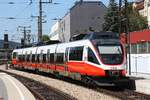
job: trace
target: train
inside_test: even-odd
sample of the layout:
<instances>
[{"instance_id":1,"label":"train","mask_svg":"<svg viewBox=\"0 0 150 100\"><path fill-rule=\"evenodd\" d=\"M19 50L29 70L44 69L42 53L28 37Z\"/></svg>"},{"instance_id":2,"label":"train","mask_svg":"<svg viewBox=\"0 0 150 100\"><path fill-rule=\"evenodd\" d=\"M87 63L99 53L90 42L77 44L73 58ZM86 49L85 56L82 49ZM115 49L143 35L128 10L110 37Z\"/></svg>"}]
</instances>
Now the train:
<instances>
[{"instance_id":1,"label":"train","mask_svg":"<svg viewBox=\"0 0 150 100\"><path fill-rule=\"evenodd\" d=\"M96 35L92 35L96 38L88 38L91 36L84 36L87 37L81 40L73 41L65 43L60 43L41 46L22 48L13 50L12 55L12 63L13 67L24 69L28 69L36 71L40 71L50 73L59 76L67 77L87 83L94 84L96 83L102 85L114 85L118 84L123 83L126 78L126 56L124 46L120 41L118 38L115 38L110 35L110 32L105 32L105 34L99 33L93 33Z\"/></svg>"}]
</instances>

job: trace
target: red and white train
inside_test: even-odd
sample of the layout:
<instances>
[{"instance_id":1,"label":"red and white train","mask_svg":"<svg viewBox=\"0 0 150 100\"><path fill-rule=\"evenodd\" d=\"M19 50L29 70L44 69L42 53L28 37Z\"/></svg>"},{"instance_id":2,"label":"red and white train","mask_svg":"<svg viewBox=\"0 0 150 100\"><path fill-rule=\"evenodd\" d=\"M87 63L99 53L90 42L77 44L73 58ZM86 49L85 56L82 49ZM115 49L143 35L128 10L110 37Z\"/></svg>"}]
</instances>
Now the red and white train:
<instances>
[{"instance_id":1,"label":"red and white train","mask_svg":"<svg viewBox=\"0 0 150 100\"><path fill-rule=\"evenodd\" d=\"M19 49L15 49L12 54L12 62L13 66L20 68L30 69L35 70L51 73L72 78L76 80L82 80L86 81L90 79L102 82L103 83L107 82L112 84L113 80L121 80L121 78L125 77L126 73L125 69L126 61L125 53L123 45L121 44L119 40L115 39L93 39L95 40L86 39L84 40L75 41L67 43L62 43L49 45L33 47L23 48Z\"/></svg>"}]
</instances>

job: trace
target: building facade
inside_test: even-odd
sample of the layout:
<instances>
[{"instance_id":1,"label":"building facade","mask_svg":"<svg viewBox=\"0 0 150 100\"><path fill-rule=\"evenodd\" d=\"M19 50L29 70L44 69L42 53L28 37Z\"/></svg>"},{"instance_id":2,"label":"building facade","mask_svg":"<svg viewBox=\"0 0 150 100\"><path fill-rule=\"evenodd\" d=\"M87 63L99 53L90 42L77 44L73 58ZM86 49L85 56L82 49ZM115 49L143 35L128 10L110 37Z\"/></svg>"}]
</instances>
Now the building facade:
<instances>
[{"instance_id":1,"label":"building facade","mask_svg":"<svg viewBox=\"0 0 150 100\"><path fill-rule=\"evenodd\" d=\"M150 27L150 0L142 0L138 2L134 2L133 5L133 7L137 9L139 12L139 14L147 18L149 29Z\"/></svg>"},{"instance_id":2,"label":"building facade","mask_svg":"<svg viewBox=\"0 0 150 100\"><path fill-rule=\"evenodd\" d=\"M104 15L106 14L107 10L107 8L102 2L98 1L81 1L83 0L76 2L75 4L65 16L60 20L59 21L59 30L57 34L59 34L59 40L63 42L69 42L70 38L75 35L89 33L87 32L91 32L91 30L96 31L94 32L102 31L102 25L104 22Z\"/></svg>"},{"instance_id":3,"label":"building facade","mask_svg":"<svg viewBox=\"0 0 150 100\"><path fill-rule=\"evenodd\" d=\"M58 36L59 28L59 21L57 21L51 28L50 36L50 40L59 40L59 34Z\"/></svg>"},{"instance_id":4,"label":"building facade","mask_svg":"<svg viewBox=\"0 0 150 100\"><path fill-rule=\"evenodd\" d=\"M130 38L130 48L131 46L130 50L131 52L130 56L131 60L130 58L131 71L131 75L136 76L147 78L149 78L150 76L150 29L146 29L146 30L131 32L130 31L130 37L129 35L128 34L128 39L129 41L129 36ZM123 40L121 41L125 43L126 37L124 36L121 37L125 39L121 39ZM127 68L127 72L129 72L129 66ZM127 59L128 65L129 65L129 59ZM128 56L129 58L129 53Z\"/></svg>"}]
</instances>

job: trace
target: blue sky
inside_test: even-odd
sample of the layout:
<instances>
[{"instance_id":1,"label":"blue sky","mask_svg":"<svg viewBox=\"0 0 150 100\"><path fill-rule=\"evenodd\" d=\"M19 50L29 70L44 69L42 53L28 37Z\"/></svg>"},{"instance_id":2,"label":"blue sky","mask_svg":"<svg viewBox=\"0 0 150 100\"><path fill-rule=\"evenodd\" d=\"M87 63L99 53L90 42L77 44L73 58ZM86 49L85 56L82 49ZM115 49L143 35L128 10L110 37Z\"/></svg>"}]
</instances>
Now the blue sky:
<instances>
[{"instance_id":1,"label":"blue sky","mask_svg":"<svg viewBox=\"0 0 150 100\"><path fill-rule=\"evenodd\" d=\"M23 34L19 31L17 31L17 27L20 26L31 26L31 33L35 35L37 34L37 18L31 18L31 16L37 16L38 14L38 1L40 0L31 0L34 2L30 5L29 6L30 0L0 0L0 39L3 39L3 35L4 33L8 33L9 34L9 38L10 40L19 41L20 38ZM58 5L52 4L43 4L43 11L45 12L42 14L47 16L44 18L46 21L47 22L43 24L43 33L47 34L50 33L50 29L52 25L57 21L51 19L57 18L61 18L69 11L69 7L70 8L73 6L74 2L79 1L77 0L53 0L53 2L59 3ZM101 1L106 5L108 5L109 0L99 0ZM13 17L17 19L10 19L8 18ZM14 4L9 4L7 3L14 2ZM91 1L100 1L98 0L89 0ZM42 0L45 1L49 1L47 0Z\"/></svg>"}]
</instances>

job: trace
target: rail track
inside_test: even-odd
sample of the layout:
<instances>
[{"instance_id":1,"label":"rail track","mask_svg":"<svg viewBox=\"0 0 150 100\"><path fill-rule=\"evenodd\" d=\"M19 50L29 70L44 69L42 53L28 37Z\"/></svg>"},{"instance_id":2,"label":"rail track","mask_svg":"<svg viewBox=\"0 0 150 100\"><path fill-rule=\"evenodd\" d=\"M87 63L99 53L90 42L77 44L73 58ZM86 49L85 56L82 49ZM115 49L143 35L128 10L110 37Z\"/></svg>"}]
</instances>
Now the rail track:
<instances>
[{"instance_id":1,"label":"rail track","mask_svg":"<svg viewBox=\"0 0 150 100\"><path fill-rule=\"evenodd\" d=\"M113 96L121 99L122 100L150 100L150 95L149 95L142 93L137 92L133 90L123 89L121 89L117 87L100 87L102 88L97 88L94 90L101 92L105 93L105 94Z\"/></svg>"},{"instance_id":2,"label":"rail track","mask_svg":"<svg viewBox=\"0 0 150 100\"><path fill-rule=\"evenodd\" d=\"M12 76L14 77L24 84L31 92L34 96L35 96L36 100L75 100L77 99L61 91L59 91L59 90L47 85L42 83L26 77L16 74L2 70L0 70L0 72L2 72L7 73L7 74Z\"/></svg>"},{"instance_id":3,"label":"rail track","mask_svg":"<svg viewBox=\"0 0 150 100\"><path fill-rule=\"evenodd\" d=\"M118 98L122 100L150 100L150 95L142 93L137 92L134 90L127 89L123 87L118 87L112 86L108 87L110 86L91 86L80 82L80 83L77 81L69 79L65 79L65 81L76 84L81 86L85 86L84 87L92 89L98 92L103 93L107 95L108 95Z\"/></svg>"},{"instance_id":4,"label":"rail track","mask_svg":"<svg viewBox=\"0 0 150 100\"><path fill-rule=\"evenodd\" d=\"M124 100L150 100L150 95L149 95L142 93L137 92L133 90L129 90L124 88L116 87L103 87L97 86L95 87L94 85L94 87L83 83L78 81L67 78L63 78L64 81L74 84L88 88L92 89L98 92L103 93L107 95L108 95L119 98L119 99ZM61 96L61 100L69 100L67 99L72 100L70 99L74 100L73 99L75 100L75 98L69 96L63 93L60 93L62 97ZM42 97L40 96L41 94L44 95L41 92L40 95L35 93L34 92L33 90L32 94L33 92L36 96L37 95L38 98L41 98L38 100L43 100L45 99L44 96ZM39 74L48 77L46 76L53 78L57 78L49 75L50 74L42 73L37 73ZM10 74L10 75L14 76L15 75L6 71L6 73ZM33 85L33 87L37 88L39 86L37 85ZM33 71L24 70L27 72L31 72ZM59 94L60 90L59 92L56 93ZM27 87L30 86L29 84ZM31 80L33 79L28 79ZM58 79L60 79L59 77ZM38 81L37 83L39 83ZM51 86L50 88L52 88ZM34 90L36 89L32 89ZM40 90L42 90L41 88ZM46 89L45 91L47 91ZM58 91L57 89L56 91ZM47 95L46 93L45 95ZM20 78L19 79L20 81ZM29 88L30 90L30 87ZM62 99L63 98L65 99Z\"/></svg>"}]
</instances>

